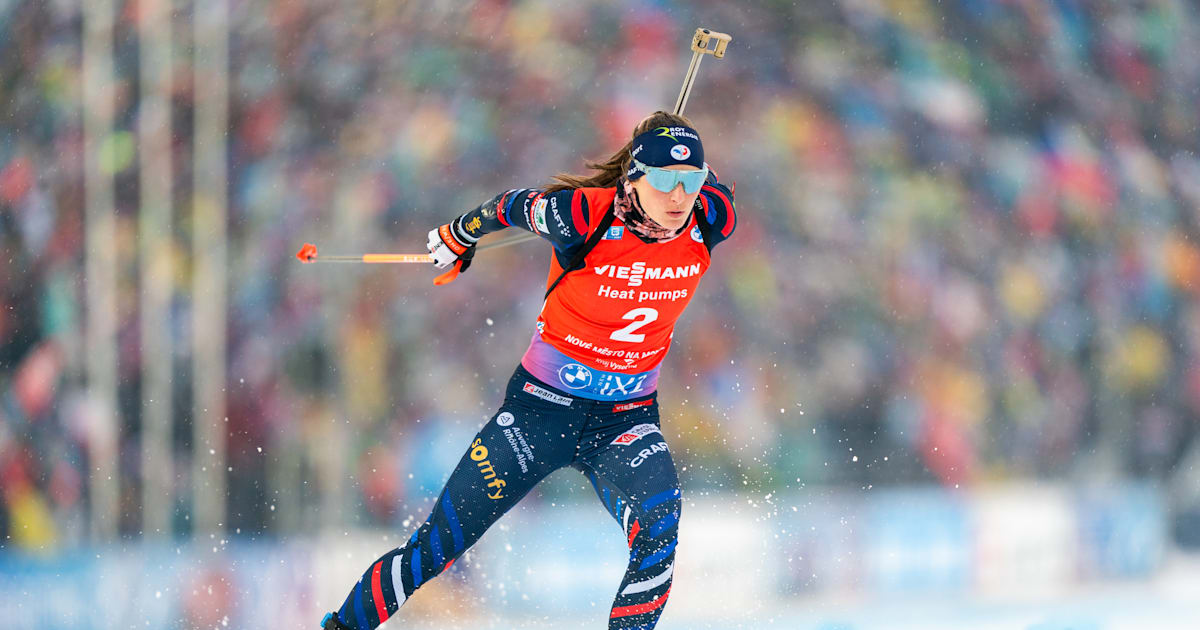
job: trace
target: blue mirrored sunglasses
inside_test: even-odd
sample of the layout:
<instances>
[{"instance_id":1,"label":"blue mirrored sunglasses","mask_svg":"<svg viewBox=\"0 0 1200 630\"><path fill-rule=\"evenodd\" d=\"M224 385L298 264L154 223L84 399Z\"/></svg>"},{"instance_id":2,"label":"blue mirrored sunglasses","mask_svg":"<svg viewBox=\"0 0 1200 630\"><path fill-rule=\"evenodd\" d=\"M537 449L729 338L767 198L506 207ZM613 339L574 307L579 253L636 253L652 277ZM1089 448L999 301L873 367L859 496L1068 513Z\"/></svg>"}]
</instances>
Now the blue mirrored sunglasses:
<instances>
[{"instance_id":1,"label":"blue mirrored sunglasses","mask_svg":"<svg viewBox=\"0 0 1200 630\"><path fill-rule=\"evenodd\" d=\"M695 194L701 189L707 177L709 170L707 164L701 170L674 170L646 165L634 159L635 166L643 172L651 186L660 192L669 193L674 190L677 185L682 184L685 192L689 194Z\"/></svg>"}]
</instances>

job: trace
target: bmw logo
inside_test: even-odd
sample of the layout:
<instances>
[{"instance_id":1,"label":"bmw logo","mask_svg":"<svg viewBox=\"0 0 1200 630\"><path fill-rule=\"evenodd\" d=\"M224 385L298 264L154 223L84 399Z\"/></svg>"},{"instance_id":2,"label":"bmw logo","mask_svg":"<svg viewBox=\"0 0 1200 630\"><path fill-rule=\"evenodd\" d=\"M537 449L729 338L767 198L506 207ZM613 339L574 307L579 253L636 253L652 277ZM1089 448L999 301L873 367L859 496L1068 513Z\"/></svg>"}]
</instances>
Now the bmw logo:
<instances>
[{"instance_id":1,"label":"bmw logo","mask_svg":"<svg viewBox=\"0 0 1200 630\"><path fill-rule=\"evenodd\" d=\"M686 145L678 144L671 148L670 153L671 156L678 161L682 161L687 160L690 156L690 150Z\"/></svg>"},{"instance_id":2,"label":"bmw logo","mask_svg":"<svg viewBox=\"0 0 1200 630\"><path fill-rule=\"evenodd\" d=\"M571 389L580 389L586 387L592 383L592 371L580 364L576 363L572 363L564 366L558 370L558 374L560 381L567 387Z\"/></svg>"}]
</instances>

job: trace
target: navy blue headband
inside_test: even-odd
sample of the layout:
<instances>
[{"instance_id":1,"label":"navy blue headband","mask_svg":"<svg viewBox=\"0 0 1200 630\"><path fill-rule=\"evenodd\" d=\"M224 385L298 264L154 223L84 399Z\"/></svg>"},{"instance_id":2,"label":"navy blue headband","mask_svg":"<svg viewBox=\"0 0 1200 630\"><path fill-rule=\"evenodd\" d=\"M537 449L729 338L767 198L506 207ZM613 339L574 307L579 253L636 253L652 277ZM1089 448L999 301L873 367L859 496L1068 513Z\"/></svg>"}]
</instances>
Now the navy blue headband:
<instances>
[{"instance_id":1,"label":"navy blue headband","mask_svg":"<svg viewBox=\"0 0 1200 630\"><path fill-rule=\"evenodd\" d=\"M676 126L672 127L658 127L634 137L631 148L631 158L647 166L664 167L679 164L686 164L702 169L704 165L704 151L699 135L693 128ZM626 177L630 180L636 180L644 174L637 164L632 163Z\"/></svg>"}]
</instances>

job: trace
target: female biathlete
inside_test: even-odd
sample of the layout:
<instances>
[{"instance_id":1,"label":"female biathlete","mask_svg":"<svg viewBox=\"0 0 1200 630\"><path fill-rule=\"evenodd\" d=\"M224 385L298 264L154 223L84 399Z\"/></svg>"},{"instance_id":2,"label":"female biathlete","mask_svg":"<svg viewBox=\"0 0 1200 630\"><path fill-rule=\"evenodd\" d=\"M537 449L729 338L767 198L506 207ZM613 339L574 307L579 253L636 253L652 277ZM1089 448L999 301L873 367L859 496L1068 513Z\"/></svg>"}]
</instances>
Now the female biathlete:
<instances>
[{"instance_id":1,"label":"female biathlete","mask_svg":"<svg viewBox=\"0 0 1200 630\"><path fill-rule=\"evenodd\" d=\"M671 588L681 503L677 474L660 424L656 390L660 365L670 343L676 321L692 298L715 245L730 236L735 226L733 195L708 168L699 135L686 118L660 111L640 122L631 142L605 163L588 165L599 172L588 178L560 174L549 188L509 190L430 233L428 246L438 268L457 263L466 270L481 236L513 225L533 232L553 243L546 298L529 347L515 371L497 414L480 430L447 481L429 517L403 546L392 550L370 565L338 611L325 616L325 630L372 630L391 617L418 588L444 571L544 477L568 465L586 474L603 503L622 528L630 546L630 561L611 608L609 629L654 628Z\"/></svg>"}]
</instances>

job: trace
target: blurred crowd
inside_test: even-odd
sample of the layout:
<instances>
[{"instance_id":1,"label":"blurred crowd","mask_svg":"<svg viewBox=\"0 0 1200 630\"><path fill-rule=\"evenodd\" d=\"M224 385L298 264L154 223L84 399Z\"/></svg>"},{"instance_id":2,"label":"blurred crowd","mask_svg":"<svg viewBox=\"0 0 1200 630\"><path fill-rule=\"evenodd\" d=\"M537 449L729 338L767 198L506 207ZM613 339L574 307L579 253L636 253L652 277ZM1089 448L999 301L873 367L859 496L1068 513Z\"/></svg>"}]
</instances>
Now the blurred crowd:
<instances>
[{"instance_id":1,"label":"blurred crowd","mask_svg":"<svg viewBox=\"0 0 1200 630\"><path fill-rule=\"evenodd\" d=\"M421 252L427 230L508 188L537 186L616 150L643 115L672 105L690 55L685 45L698 24L733 34L727 57L704 62L687 108L723 181L737 182L739 232L715 251L713 268L679 326L660 381L665 429L686 487L773 490L825 484L939 483L950 487L1017 478L1081 480L1129 476L1168 480L1195 441L1200 403L1200 106L1200 8L1186 0L825 0L821 2L517 1L340 3L329 0L233 3L230 36L228 401L230 530L288 532L332 524L401 526L423 513L471 435L500 402L504 383L531 335L550 254L542 242L491 251L453 285L434 289L432 268L301 266L292 255L307 240L326 253ZM0 6L0 545L32 549L67 544L87 536L87 385L83 377L85 247L80 9L77 3L16 0ZM117 120L102 161L117 183L122 532L138 531L140 375L137 255L137 3L118 3L115 56ZM195 92L188 64L190 12L176 13L174 125L176 287L173 331L190 329L190 241L192 109ZM176 341L175 444L180 514L187 515L191 425L189 336Z\"/></svg>"}]
</instances>

